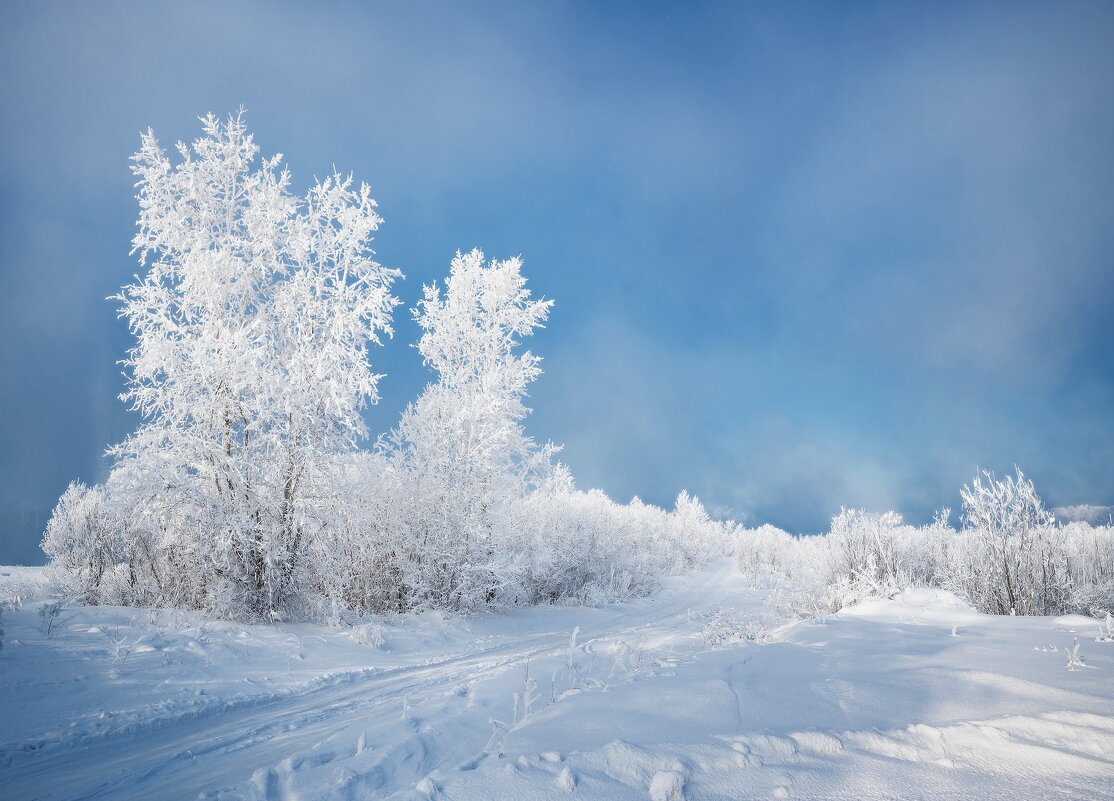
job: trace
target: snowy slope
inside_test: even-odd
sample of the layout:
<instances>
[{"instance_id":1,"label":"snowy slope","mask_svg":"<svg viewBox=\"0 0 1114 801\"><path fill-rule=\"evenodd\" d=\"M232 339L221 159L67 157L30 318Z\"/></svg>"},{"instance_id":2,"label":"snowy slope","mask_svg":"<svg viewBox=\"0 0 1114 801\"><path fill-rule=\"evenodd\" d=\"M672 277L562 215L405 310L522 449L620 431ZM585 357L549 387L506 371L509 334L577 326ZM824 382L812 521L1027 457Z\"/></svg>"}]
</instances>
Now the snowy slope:
<instances>
[{"instance_id":1,"label":"snowy slope","mask_svg":"<svg viewBox=\"0 0 1114 801\"><path fill-rule=\"evenodd\" d=\"M657 598L599 609L547 608L473 619L397 618L342 631L307 625L259 626L207 622L190 613L112 608L67 608L49 637L42 629L36 600L4 616L5 643L0 655L0 797L4 799L180 799L564 798L665 799L810 798L1114 798L1114 645L1091 619L983 617L945 592L912 590L894 600L869 602L822 621L774 625L761 593L746 588L727 565L703 574L671 582ZM1069 649L1077 638L1085 665L1069 671ZM17 576L28 587L28 575L0 576L0 598Z\"/></svg>"}]
</instances>

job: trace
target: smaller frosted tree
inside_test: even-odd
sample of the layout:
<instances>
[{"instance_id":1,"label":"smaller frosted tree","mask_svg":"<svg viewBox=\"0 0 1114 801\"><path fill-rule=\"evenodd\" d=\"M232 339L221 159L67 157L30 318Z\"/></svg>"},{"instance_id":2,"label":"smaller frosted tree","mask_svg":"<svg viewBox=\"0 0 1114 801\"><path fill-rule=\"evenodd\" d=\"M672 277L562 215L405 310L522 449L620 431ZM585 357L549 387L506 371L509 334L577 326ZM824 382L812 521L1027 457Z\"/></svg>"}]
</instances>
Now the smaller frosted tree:
<instances>
[{"instance_id":1,"label":"smaller frosted tree","mask_svg":"<svg viewBox=\"0 0 1114 801\"><path fill-rule=\"evenodd\" d=\"M425 363L438 374L438 382L428 385L420 398L408 407L386 445L404 482L400 489L411 502L402 517L411 534L405 538L404 577L418 604L467 609L490 605L509 584L509 548L500 548L499 531L508 502L521 497L547 473L552 463L553 446L538 447L521 427L528 410L523 403L529 384L540 374L540 358L528 351L516 352L522 339L544 324L553 302L532 299L518 258L488 263L480 250L456 254L443 290L436 285L428 285L413 314L423 333L417 347Z\"/></svg>"}]
</instances>

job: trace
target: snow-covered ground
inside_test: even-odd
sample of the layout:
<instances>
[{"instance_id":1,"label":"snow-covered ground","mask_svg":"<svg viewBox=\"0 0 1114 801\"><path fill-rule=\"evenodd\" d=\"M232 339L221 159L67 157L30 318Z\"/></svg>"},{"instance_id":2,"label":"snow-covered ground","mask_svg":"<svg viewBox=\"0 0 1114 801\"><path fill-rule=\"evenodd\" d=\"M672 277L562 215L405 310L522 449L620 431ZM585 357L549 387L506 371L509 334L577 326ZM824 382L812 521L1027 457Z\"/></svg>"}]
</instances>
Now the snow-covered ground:
<instances>
[{"instance_id":1,"label":"snow-covered ground","mask_svg":"<svg viewBox=\"0 0 1114 801\"><path fill-rule=\"evenodd\" d=\"M728 565L672 581L654 598L602 608L543 608L477 618L399 617L342 630L306 625L253 626L208 621L190 612L64 607L48 635L38 599L4 615L0 671L0 799L545 799L550 798L665 799L827 798L831 799L1114 798L1114 644L1102 622L1085 618L987 617L940 591L909 591L893 600L868 602L821 621L776 625L762 592L748 589ZM36 570L0 567L0 597L35 591ZM1083 664L1067 665L1076 641Z\"/></svg>"}]
</instances>

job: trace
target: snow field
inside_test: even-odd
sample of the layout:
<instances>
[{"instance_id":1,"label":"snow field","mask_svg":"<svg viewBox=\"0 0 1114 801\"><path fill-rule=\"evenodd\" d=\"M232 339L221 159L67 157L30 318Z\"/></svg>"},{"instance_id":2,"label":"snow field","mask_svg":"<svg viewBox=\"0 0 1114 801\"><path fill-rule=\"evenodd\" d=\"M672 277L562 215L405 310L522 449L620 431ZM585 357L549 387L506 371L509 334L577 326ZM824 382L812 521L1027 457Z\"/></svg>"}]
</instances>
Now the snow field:
<instances>
[{"instance_id":1,"label":"snow field","mask_svg":"<svg viewBox=\"0 0 1114 801\"><path fill-rule=\"evenodd\" d=\"M988 798L1110 798L1114 761L1114 645L1103 621L1082 618L985 617L942 590L911 590L891 600L871 600L820 621L785 623L770 620L766 593L749 589L726 564L684 579L671 579L657 598L597 608L550 607L472 618L425 615L377 619L341 631L312 625L261 626L207 622L192 613L109 607L66 607L47 637L34 599L5 616L5 646L0 659L0 797L27 799L127 798L198 799L491 799ZM1069 671L1069 652L1078 641L1083 666Z\"/></svg>"}]
</instances>

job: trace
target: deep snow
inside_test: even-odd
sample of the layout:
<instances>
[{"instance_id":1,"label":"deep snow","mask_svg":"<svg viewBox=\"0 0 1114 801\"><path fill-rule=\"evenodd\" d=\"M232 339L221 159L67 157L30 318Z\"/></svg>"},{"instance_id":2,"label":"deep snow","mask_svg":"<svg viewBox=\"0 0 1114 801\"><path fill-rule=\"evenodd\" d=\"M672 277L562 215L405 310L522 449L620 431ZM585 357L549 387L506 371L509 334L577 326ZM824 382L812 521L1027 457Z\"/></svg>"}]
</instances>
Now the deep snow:
<instances>
[{"instance_id":1,"label":"deep snow","mask_svg":"<svg viewBox=\"0 0 1114 801\"><path fill-rule=\"evenodd\" d=\"M478 618L399 617L339 630L303 624L256 626L210 621L182 611L66 607L48 636L35 599L4 615L4 647L0 654L0 799L376 799L383 798L512 799L981 798L1114 798L1114 644L1102 622L1089 619L982 616L946 592L921 590L859 605L824 620L776 624L763 593L748 588L727 564L697 575L669 581L658 597L601 608L538 608ZM36 570L0 568L0 597L36 591ZM1068 669L1070 650L1078 642L1083 665Z\"/></svg>"}]
</instances>

